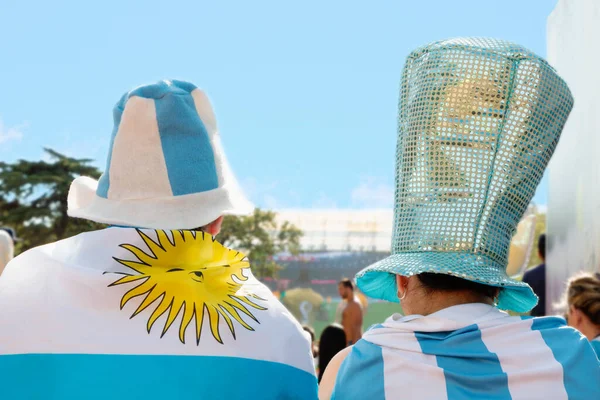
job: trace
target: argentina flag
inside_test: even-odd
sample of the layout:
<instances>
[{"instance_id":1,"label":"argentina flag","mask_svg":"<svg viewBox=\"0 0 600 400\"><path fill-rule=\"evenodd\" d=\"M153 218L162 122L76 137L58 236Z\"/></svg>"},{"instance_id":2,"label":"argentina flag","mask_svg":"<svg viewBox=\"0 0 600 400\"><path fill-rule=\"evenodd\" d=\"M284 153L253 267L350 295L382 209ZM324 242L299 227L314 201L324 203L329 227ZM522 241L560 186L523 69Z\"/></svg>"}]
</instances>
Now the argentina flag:
<instances>
[{"instance_id":1,"label":"argentina flag","mask_svg":"<svg viewBox=\"0 0 600 400\"><path fill-rule=\"evenodd\" d=\"M467 304L447 308L427 316L407 316L393 315L382 324L372 327L353 348L340 367L332 399L424 399L447 400L486 399L500 400L535 399L600 399L600 366L588 341L575 330L566 326L563 319L552 317L538 318L511 316L490 305L482 304Z\"/></svg>"},{"instance_id":2,"label":"argentina flag","mask_svg":"<svg viewBox=\"0 0 600 400\"><path fill-rule=\"evenodd\" d=\"M315 399L317 390L310 344L301 327L265 286L253 278L247 258L241 253L224 247L206 233L187 230L167 231L112 227L104 230L86 233L27 251L10 263L0 278L0 368L2 399L289 399Z\"/></svg>"}]
</instances>

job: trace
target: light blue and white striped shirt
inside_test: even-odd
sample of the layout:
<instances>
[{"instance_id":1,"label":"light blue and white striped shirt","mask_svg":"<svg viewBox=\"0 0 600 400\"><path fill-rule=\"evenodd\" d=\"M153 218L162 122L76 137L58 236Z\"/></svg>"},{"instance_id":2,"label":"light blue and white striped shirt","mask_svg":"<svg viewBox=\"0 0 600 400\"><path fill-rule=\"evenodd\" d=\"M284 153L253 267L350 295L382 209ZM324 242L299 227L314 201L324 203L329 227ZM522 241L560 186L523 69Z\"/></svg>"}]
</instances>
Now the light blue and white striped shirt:
<instances>
[{"instance_id":1,"label":"light blue and white striped shirt","mask_svg":"<svg viewBox=\"0 0 600 400\"><path fill-rule=\"evenodd\" d=\"M600 399L600 365L588 341L574 329L567 327L561 318L547 317L542 318L514 317L486 304L468 304L448 308L427 316L394 316L369 330L355 346L340 367L332 397L337 400L356 399L446 399L450 400L467 399Z\"/></svg>"}]
</instances>

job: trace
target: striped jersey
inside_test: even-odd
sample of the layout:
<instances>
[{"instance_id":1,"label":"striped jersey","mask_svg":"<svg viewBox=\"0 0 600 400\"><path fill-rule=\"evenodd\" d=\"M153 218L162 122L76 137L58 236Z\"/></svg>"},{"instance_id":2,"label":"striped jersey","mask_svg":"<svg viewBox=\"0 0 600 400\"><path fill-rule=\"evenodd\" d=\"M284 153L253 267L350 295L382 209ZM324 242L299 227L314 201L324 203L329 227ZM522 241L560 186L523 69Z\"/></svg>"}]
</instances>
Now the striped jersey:
<instances>
[{"instance_id":1,"label":"striped jersey","mask_svg":"<svg viewBox=\"0 0 600 400\"><path fill-rule=\"evenodd\" d=\"M563 318L551 317L534 318L511 316L490 305L480 304L467 304L448 308L427 316L392 316L382 324L372 327L353 348L340 367L332 397L337 400L354 399L434 399L438 400L485 399L495 400L520 399L600 399L600 364L589 342L578 331L566 326Z\"/></svg>"}]
</instances>

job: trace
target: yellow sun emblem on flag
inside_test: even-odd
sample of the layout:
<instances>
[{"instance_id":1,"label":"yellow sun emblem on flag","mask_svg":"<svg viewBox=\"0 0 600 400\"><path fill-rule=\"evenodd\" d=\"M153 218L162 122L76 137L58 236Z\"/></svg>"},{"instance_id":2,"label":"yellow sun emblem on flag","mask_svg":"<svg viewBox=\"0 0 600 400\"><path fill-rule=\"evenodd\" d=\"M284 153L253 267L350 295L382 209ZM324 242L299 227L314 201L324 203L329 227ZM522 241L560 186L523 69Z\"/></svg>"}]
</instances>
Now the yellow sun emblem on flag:
<instances>
[{"instance_id":1,"label":"yellow sun emblem on flag","mask_svg":"<svg viewBox=\"0 0 600 400\"><path fill-rule=\"evenodd\" d=\"M146 328L149 334L157 319L168 312L161 336L161 339L172 325L181 312L182 316L179 325L179 340L185 344L185 334L191 322L195 320L195 338L199 345L203 323L209 323L212 335L219 343L223 344L219 327L220 319L224 320L235 339L235 322L250 331L254 330L242 317L240 312L258 323L257 319L250 310L267 310L253 300L265 300L244 290L242 283L248 279L242 272L249 264L245 255L225 247L213 239L211 235L193 231L171 231L169 236L167 232L160 230L156 231L157 241L138 229L138 233L148 248L148 252L131 244L119 245L133 254L137 260L132 261L114 258L119 263L133 270L137 274L128 274L109 285L109 287L138 282L136 286L128 290L123 296L120 303L121 310L132 299L138 297L143 298L131 318L152 305L154 309L148 319Z\"/></svg>"}]
</instances>

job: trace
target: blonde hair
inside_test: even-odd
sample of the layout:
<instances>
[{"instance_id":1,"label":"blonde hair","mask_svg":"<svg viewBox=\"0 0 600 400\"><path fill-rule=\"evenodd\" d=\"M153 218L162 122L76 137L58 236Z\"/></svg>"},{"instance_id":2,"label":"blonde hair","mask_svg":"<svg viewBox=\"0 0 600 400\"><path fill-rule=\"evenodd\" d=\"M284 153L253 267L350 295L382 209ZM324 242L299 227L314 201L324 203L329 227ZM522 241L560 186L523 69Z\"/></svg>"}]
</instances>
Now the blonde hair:
<instances>
[{"instance_id":1,"label":"blonde hair","mask_svg":"<svg viewBox=\"0 0 600 400\"><path fill-rule=\"evenodd\" d=\"M572 278L568 281L566 296L568 306L572 306L582 311L590 320L593 324L600 325L600 274L583 273Z\"/></svg>"}]
</instances>

